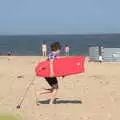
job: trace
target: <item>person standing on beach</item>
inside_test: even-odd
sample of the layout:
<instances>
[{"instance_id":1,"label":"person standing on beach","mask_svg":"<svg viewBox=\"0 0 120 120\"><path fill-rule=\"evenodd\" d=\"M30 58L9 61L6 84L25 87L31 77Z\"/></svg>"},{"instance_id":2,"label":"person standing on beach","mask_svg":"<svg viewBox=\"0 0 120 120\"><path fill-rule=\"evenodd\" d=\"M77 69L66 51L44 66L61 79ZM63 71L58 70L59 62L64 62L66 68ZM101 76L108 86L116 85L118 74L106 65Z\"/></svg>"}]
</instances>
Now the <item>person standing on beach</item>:
<instances>
[{"instance_id":1,"label":"person standing on beach","mask_svg":"<svg viewBox=\"0 0 120 120\"><path fill-rule=\"evenodd\" d=\"M99 55L99 63L102 63L103 62L103 58L102 55Z\"/></svg>"},{"instance_id":2,"label":"person standing on beach","mask_svg":"<svg viewBox=\"0 0 120 120\"><path fill-rule=\"evenodd\" d=\"M42 47L42 56L46 56L47 54L47 44L46 46L45 42L43 42Z\"/></svg>"},{"instance_id":3,"label":"person standing on beach","mask_svg":"<svg viewBox=\"0 0 120 120\"><path fill-rule=\"evenodd\" d=\"M60 53L61 47L60 43L58 42L56 42L52 44L51 47L51 51L48 55L48 60L50 61L51 71L51 77L45 77L45 79L47 82L51 87L51 89L45 89L50 91L48 92L43 92L43 94L46 93L50 93L50 99L49 104L53 104L55 102L57 91L58 93L58 81L56 77L54 77L53 69L52 68L53 62L56 58L59 53ZM38 97L39 93L39 91L37 94Z\"/></svg>"},{"instance_id":4,"label":"person standing on beach","mask_svg":"<svg viewBox=\"0 0 120 120\"><path fill-rule=\"evenodd\" d=\"M9 56L13 55L12 54L12 50L9 50L7 54Z\"/></svg>"},{"instance_id":5,"label":"person standing on beach","mask_svg":"<svg viewBox=\"0 0 120 120\"><path fill-rule=\"evenodd\" d=\"M65 50L65 55L68 56L69 56L69 52L70 48L68 45L65 45L64 52Z\"/></svg>"}]
</instances>

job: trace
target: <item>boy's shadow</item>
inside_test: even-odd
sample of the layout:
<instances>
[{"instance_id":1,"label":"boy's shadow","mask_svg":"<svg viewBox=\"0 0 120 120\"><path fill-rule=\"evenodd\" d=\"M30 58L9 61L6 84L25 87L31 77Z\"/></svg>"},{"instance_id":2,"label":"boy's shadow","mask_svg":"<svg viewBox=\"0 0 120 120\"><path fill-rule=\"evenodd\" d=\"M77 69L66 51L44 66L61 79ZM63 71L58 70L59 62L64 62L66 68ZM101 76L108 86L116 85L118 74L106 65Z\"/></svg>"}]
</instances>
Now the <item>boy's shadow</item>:
<instances>
[{"instance_id":1,"label":"boy's shadow","mask_svg":"<svg viewBox=\"0 0 120 120\"><path fill-rule=\"evenodd\" d=\"M54 104L82 104L82 101L78 100L55 100ZM38 102L41 104L49 104L49 100L43 100Z\"/></svg>"}]
</instances>

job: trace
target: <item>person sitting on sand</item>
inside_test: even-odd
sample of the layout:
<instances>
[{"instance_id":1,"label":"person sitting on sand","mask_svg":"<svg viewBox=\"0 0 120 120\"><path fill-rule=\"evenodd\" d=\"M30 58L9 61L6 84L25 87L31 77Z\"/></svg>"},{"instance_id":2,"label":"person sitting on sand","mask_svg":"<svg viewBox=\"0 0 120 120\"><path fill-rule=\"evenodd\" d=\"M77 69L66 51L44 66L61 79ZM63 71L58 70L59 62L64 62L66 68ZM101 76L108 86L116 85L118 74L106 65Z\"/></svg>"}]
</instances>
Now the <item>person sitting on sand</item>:
<instances>
[{"instance_id":1,"label":"person sitting on sand","mask_svg":"<svg viewBox=\"0 0 120 120\"><path fill-rule=\"evenodd\" d=\"M61 46L59 42L56 42L52 44L51 47L51 51L48 55L48 60L50 60L51 70L51 77L45 77L45 79L47 82L51 87L51 89L46 89L50 91L48 92L43 92L46 93L50 93L51 94L49 104L53 104L56 98L56 95L58 91L58 81L56 77L54 77L52 68L53 60L55 60L57 56L60 52ZM37 94L38 97L39 93L39 91ZM37 106L39 104L38 102Z\"/></svg>"}]
</instances>

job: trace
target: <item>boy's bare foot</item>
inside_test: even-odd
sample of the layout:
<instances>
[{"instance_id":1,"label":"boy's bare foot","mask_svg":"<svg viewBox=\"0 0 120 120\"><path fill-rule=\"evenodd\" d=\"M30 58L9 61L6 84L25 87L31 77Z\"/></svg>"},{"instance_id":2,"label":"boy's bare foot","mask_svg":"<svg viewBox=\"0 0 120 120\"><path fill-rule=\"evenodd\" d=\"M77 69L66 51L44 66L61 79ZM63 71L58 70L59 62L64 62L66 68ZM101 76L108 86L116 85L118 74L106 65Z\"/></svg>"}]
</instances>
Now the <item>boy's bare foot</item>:
<instances>
[{"instance_id":1,"label":"boy's bare foot","mask_svg":"<svg viewBox=\"0 0 120 120\"><path fill-rule=\"evenodd\" d=\"M49 103L50 104L54 104L54 100L50 100Z\"/></svg>"},{"instance_id":2,"label":"boy's bare foot","mask_svg":"<svg viewBox=\"0 0 120 120\"><path fill-rule=\"evenodd\" d=\"M54 99L49 101L49 104L56 104L56 100L60 98L56 98Z\"/></svg>"}]
</instances>

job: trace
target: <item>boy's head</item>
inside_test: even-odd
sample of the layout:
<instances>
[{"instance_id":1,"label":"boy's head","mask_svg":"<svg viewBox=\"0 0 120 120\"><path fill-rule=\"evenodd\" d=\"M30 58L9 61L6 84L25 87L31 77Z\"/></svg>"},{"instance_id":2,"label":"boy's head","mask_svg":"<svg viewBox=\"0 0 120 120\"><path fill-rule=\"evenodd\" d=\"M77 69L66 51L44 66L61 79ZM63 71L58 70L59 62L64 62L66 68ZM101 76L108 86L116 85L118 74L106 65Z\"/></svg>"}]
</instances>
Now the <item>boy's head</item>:
<instances>
[{"instance_id":1,"label":"boy's head","mask_svg":"<svg viewBox=\"0 0 120 120\"><path fill-rule=\"evenodd\" d=\"M54 52L58 52L59 54L61 47L61 46L59 42L54 42L56 43L51 44L51 51Z\"/></svg>"}]
</instances>

